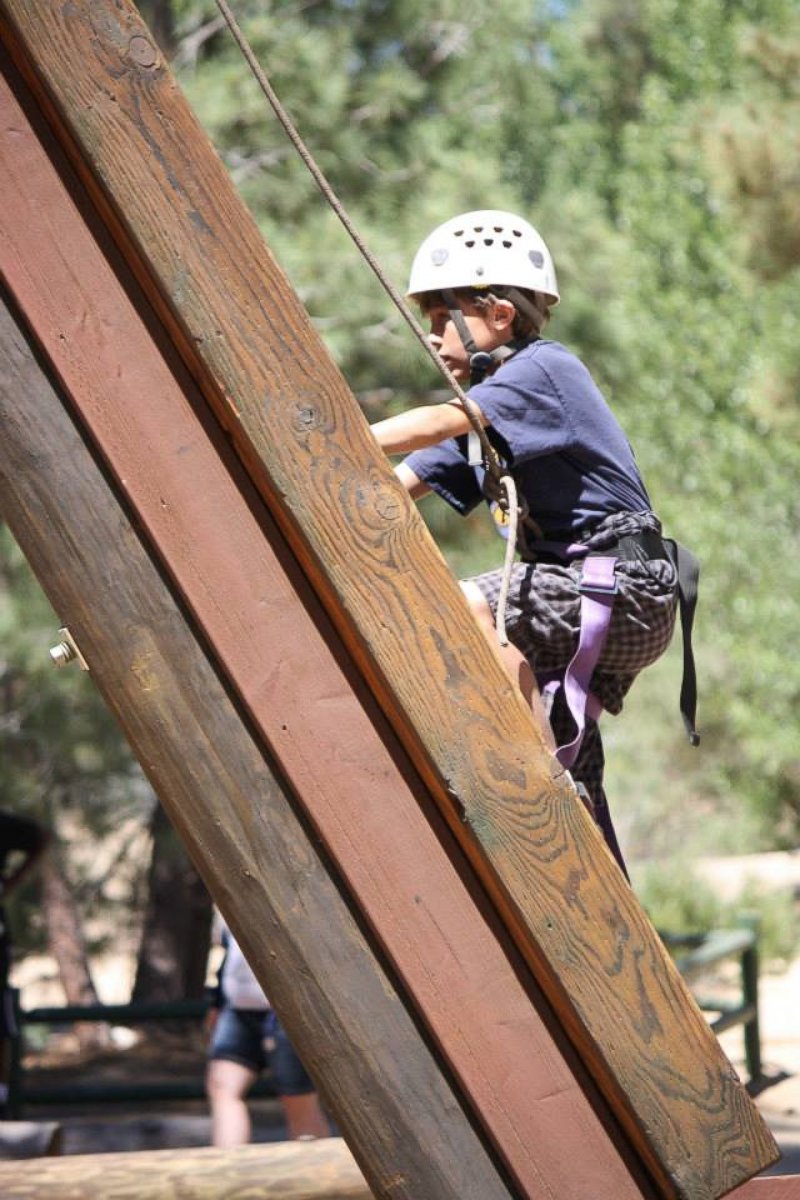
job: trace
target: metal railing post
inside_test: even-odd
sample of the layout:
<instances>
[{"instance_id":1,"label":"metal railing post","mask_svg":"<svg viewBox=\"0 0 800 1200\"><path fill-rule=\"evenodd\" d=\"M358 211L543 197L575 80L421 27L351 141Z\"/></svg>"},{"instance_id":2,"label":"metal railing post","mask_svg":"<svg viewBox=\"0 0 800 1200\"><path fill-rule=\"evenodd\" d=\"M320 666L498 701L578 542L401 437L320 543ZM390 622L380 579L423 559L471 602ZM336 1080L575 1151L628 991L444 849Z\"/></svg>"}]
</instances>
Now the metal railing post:
<instances>
[{"instance_id":1,"label":"metal railing post","mask_svg":"<svg viewBox=\"0 0 800 1200\"><path fill-rule=\"evenodd\" d=\"M24 1015L21 1007L19 988L10 988L12 1011L13 1031L9 1041L9 1049L6 1110L9 1119L17 1120L21 1117L23 1104L22 1089L22 1073L23 1023Z\"/></svg>"},{"instance_id":2,"label":"metal railing post","mask_svg":"<svg viewBox=\"0 0 800 1200\"><path fill-rule=\"evenodd\" d=\"M754 933L752 943L742 952L741 969L743 1000L744 1005L752 1009L752 1015L744 1022L744 1040L745 1058L750 1079L757 1080L762 1076L762 1069L758 990L759 986L759 948L760 918L756 913L742 913L736 923Z\"/></svg>"}]
</instances>

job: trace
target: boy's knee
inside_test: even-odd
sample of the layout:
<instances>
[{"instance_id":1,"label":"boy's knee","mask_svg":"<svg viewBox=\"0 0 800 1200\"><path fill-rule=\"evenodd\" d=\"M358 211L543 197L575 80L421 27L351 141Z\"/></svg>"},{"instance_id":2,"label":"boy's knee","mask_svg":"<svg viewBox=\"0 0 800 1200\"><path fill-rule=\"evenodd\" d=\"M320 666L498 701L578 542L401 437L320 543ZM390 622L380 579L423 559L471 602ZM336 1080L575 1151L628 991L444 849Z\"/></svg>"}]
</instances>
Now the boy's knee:
<instances>
[{"instance_id":1,"label":"boy's knee","mask_svg":"<svg viewBox=\"0 0 800 1200\"><path fill-rule=\"evenodd\" d=\"M487 600L475 583L471 581L461 581L460 586L472 613L482 626L494 628L494 618Z\"/></svg>"}]
</instances>

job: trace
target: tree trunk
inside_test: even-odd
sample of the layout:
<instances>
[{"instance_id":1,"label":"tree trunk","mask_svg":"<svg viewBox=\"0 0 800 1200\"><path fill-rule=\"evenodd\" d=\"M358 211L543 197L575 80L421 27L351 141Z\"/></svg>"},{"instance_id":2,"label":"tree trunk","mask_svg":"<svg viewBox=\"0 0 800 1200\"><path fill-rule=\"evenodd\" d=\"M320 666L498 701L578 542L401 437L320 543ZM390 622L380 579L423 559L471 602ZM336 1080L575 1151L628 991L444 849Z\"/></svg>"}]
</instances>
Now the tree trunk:
<instances>
[{"instance_id":1,"label":"tree trunk","mask_svg":"<svg viewBox=\"0 0 800 1200\"><path fill-rule=\"evenodd\" d=\"M152 854L149 874L147 905L132 998L135 1003L201 997L203 993L211 933L212 903L207 891L160 804L156 804L151 818Z\"/></svg>"},{"instance_id":2,"label":"tree trunk","mask_svg":"<svg viewBox=\"0 0 800 1200\"><path fill-rule=\"evenodd\" d=\"M40 869L43 905L49 949L56 961L68 1005L94 1005L100 1002L91 976L87 948L81 919L71 889L63 872L56 849L52 847L50 852L43 857ZM105 1048L109 1043L108 1027L104 1024L76 1023L75 1032L82 1050Z\"/></svg>"}]
</instances>

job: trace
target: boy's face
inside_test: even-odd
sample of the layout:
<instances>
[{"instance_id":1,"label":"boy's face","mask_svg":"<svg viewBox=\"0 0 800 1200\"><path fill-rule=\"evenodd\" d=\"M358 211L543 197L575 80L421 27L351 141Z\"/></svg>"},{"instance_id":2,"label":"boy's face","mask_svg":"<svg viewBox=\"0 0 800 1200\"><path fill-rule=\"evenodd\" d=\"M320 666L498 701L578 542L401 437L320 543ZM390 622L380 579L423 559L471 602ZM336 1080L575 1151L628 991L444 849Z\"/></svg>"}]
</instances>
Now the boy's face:
<instances>
[{"instance_id":1,"label":"boy's face","mask_svg":"<svg viewBox=\"0 0 800 1200\"><path fill-rule=\"evenodd\" d=\"M511 340L515 309L509 301L499 300L486 309L478 309L464 301L460 301L461 310L478 351L490 351ZM469 356L447 307L443 304L432 307L426 315L430 325L429 341L458 382L469 379Z\"/></svg>"}]
</instances>

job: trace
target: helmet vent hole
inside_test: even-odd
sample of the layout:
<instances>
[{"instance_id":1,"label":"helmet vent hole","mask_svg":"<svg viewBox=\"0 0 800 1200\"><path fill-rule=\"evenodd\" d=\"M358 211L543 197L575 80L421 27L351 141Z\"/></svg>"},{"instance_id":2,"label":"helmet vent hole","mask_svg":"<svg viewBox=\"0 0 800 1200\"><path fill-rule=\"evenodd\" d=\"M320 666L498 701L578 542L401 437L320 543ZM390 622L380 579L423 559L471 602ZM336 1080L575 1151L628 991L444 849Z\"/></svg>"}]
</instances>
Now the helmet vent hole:
<instances>
[{"instance_id":1,"label":"helmet vent hole","mask_svg":"<svg viewBox=\"0 0 800 1200\"><path fill-rule=\"evenodd\" d=\"M516 230L512 230L513 235L518 238L522 236L521 231L514 229Z\"/></svg>"},{"instance_id":2,"label":"helmet vent hole","mask_svg":"<svg viewBox=\"0 0 800 1200\"><path fill-rule=\"evenodd\" d=\"M463 236L464 231L465 230L462 229L454 231L454 235L455 237L459 237Z\"/></svg>"},{"instance_id":3,"label":"helmet vent hole","mask_svg":"<svg viewBox=\"0 0 800 1200\"><path fill-rule=\"evenodd\" d=\"M503 243L502 243L505 248L511 248L512 244L512 242L507 240L503 240Z\"/></svg>"},{"instance_id":4,"label":"helmet vent hole","mask_svg":"<svg viewBox=\"0 0 800 1200\"><path fill-rule=\"evenodd\" d=\"M483 232L484 227L482 226L478 226L474 227L474 233L479 233Z\"/></svg>"},{"instance_id":5,"label":"helmet vent hole","mask_svg":"<svg viewBox=\"0 0 800 1200\"><path fill-rule=\"evenodd\" d=\"M469 240L465 242L465 244L468 248L472 248L476 244L474 240Z\"/></svg>"},{"instance_id":6,"label":"helmet vent hole","mask_svg":"<svg viewBox=\"0 0 800 1200\"><path fill-rule=\"evenodd\" d=\"M484 238L483 241L485 246L492 246L494 243L494 239L492 238Z\"/></svg>"}]
</instances>

